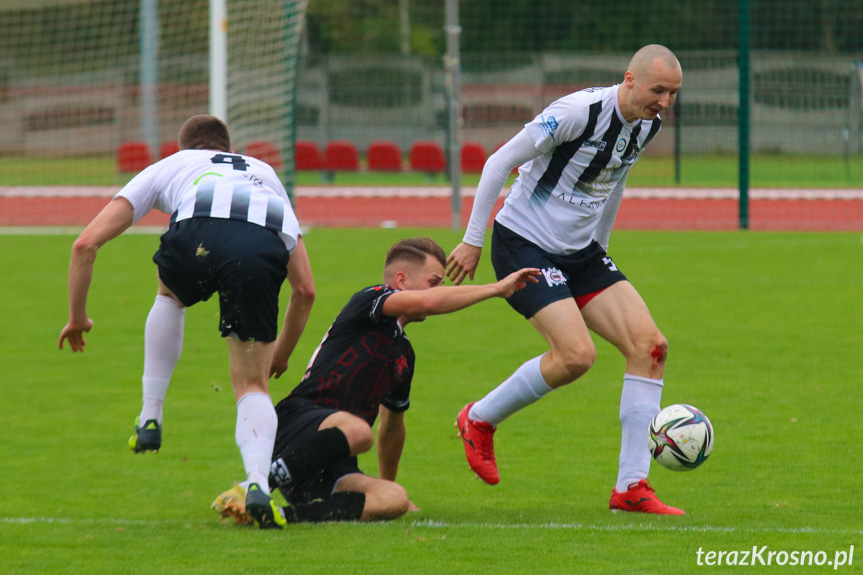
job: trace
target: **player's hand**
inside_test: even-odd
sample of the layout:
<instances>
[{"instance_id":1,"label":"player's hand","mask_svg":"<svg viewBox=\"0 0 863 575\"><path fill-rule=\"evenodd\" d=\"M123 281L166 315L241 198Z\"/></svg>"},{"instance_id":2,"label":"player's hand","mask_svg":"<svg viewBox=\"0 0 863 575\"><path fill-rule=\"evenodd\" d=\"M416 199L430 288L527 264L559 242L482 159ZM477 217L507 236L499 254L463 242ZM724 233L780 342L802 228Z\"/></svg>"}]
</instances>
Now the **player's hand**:
<instances>
[{"instance_id":1,"label":"player's hand","mask_svg":"<svg viewBox=\"0 0 863 575\"><path fill-rule=\"evenodd\" d=\"M283 330L276 343L269 375L278 379L288 368L290 354L285 348L283 336L286 332Z\"/></svg>"},{"instance_id":2,"label":"player's hand","mask_svg":"<svg viewBox=\"0 0 863 575\"><path fill-rule=\"evenodd\" d=\"M73 352L83 352L86 344L86 340L83 336L83 332L89 332L95 322L88 317L82 322L71 321L65 326L61 332L57 348L62 349L64 340L68 340L69 345Z\"/></svg>"},{"instance_id":3,"label":"player's hand","mask_svg":"<svg viewBox=\"0 0 863 575\"><path fill-rule=\"evenodd\" d=\"M288 366L288 360L280 361L274 356L274 358L270 370L270 377L274 377L277 379L287 370Z\"/></svg>"},{"instance_id":4,"label":"player's hand","mask_svg":"<svg viewBox=\"0 0 863 575\"><path fill-rule=\"evenodd\" d=\"M447 265L446 276L456 285L460 285L466 276L473 282L476 269L482 252L482 248L470 245L462 242L452 251L447 260Z\"/></svg>"},{"instance_id":5,"label":"player's hand","mask_svg":"<svg viewBox=\"0 0 863 575\"><path fill-rule=\"evenodd\" d=\"M542 272L537 268L525 268L511 274L498 282L501 290L501 297L506 298L510 297L515 292L525 288L528 282L533 283L538 283L538 278Z\"/></svg>"}]
</instances>

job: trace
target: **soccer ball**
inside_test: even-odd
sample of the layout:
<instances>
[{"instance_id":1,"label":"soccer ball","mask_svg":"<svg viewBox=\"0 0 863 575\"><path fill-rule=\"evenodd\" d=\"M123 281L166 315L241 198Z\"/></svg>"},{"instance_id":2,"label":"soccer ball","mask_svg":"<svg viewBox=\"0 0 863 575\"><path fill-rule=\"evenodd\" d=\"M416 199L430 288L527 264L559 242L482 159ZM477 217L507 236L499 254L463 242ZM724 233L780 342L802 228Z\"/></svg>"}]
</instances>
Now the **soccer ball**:
<instances>
[{"instance_id":1,"label":"soccer ball","mask_svg":"<svg viewBox=\"0 0 863 575\"><path fill-rule=\"evenodd\" d=\"M654 459L668 470L685 471L694 469L701 465L709 456L713 447L714 435L711 423L701 411L689 405L675 404L664 408L655 416L650 425L647 441L649 449Z\"/></svg>"}]
</instances>

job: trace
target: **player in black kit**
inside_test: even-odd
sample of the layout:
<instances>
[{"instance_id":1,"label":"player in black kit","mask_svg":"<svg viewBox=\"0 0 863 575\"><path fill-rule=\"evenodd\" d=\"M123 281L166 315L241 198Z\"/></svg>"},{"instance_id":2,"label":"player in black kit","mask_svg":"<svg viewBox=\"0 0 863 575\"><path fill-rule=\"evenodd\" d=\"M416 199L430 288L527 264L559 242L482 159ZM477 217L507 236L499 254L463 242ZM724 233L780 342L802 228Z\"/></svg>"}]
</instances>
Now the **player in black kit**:
<instances>
[{"instance_id":1,"label":"player in black kit","mask_svg":"<svg viewBox=\"0 0 863 575\"><path fill-rule=\"evenodd\" d=\"M415 354L403 327L411 322L424 320L426 316L454 312L492 297L507 297L534 281L540 270L528 268L516 272L495 283L475 286L442 286L446 257L441 247L431 238L421 237L401 240L389 249L385 262L383 284L365 288L354 294L330 327L312 357L302 382L277 405L278 429L270 478L271 487L278 487L290 505L282 509L287 522L395 519L413 508L405 489L394 481L405 440L404 412L409 408ZM223 515L245 521L243 483L217 497L214 507ZM379 414L378 441L379 479L363 474L357 466L357 455L370 450L374 443L372 426Z\"/></svg>"}]
</instances>

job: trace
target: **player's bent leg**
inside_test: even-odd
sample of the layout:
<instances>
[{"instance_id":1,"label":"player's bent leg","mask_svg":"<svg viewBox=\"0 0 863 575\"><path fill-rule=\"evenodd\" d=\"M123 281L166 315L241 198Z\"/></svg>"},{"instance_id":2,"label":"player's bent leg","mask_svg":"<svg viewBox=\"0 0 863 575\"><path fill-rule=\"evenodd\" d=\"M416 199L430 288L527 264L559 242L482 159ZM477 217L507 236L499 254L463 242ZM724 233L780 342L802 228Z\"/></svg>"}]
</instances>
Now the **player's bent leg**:
<instances>
[{"instance_id":1,"label":"player's bent leg","mask_svg":"<svg viewBox=\"0 0 863 575\"><path fill-rule=\"evenodd\" d=\"M274 452L269 478L271 488L278 487L285 494L298 489L303 490L308 484L332 473L336 466L351 457L351 447L345 434L339 427L327 427L313 432L296 439L285 446L280 446L278 453Z\"/></svg>"},{"instance_id":2,"label":"player's bent leg","mask_svg":"<svg viewBox=\"0 0 863 575\"><path fill-rule=\"evenodd\" d=\"M683 514L682 510L668 506L660 501L647 481L651 459L645 440L650 421L660 409L663 386L663 377L668 343L655 324L644 301L629 282L617 282L590 301L582 311L588 326L619 349L626 359L626 369L620 403L621 441L618 476L609 504L612 510L662 514Z\"/></svg>"},{"instance_id":3,"label":"player's bent leg","mask_svg":"<svg viewBox=\"0 0 863 575\"><path fill-rule=\"evenodd\" d=\"M142 378L142 408L135 422L135 432L128 442L134 453L157 452L161 448L163 413L163 407L173 371L180 357L183 345L185 308L179 300L164 284L159 277L158 293L148 315L145 326L144 368Z\"/></svg>"},{"instance_id":4,"label":"player's bent leg","mask_svg":"<svg viewBox=\"0 0 863 575\"><path fill-rule=\"evenodd\" d=\"M318 428L320 430L332 428L338 428L343 432L348 441L350 448L350 455L353 456L369 451L374 445L374 435L371 428L366 421L359 417L344 411L340 411L330 415L322 422Z\"/></svg>"},{"instance_id":5,"label":"player's bent leg","mask_svg":"<svg viewBox=\"0 0 863 575\"><path fill-rule=\"evenodd\" d=\"M542 376L549 387L556 388L570 383L588 371L596 359L596 348L591 338L585 321L573 297L554 302L537 312L529 321L546 340L551 348L543 357L541 367Z\"/></svg>"},{"instance_id":6,"label":"player's bent leg","mask_svg":"<svg viewBox=\"0 0 863 575\"><path fill-rule=\"evenodd\" d=\"M353 473L345 476L340 479L336 487L336 492L357 492L365 494L365 502L360 519L364 521L391 520L402 516L408 512L410 503L407 491L400 485L392 481L372 477L362 474Z\"/></svg>"},{"instance_id":7,"label":"player's bent leg","mask_svg":"<svg viewBox=\"0 0 863 575\"><path fill-rule=\"evenodd\" d=\"M457 416L456 423L464 446L467 462L479 478L492 485L499 483L500 478L493 447L493 435L498 425L514 413L536 402L553 389L569 383L587 371L595 360L596 350L573 298L566 298L549 304L534 315L530 320L532 324L548 341L550 348L549 352L524 363L506 380L479 401L464 407Z\"/></svg>"}]
</instances>

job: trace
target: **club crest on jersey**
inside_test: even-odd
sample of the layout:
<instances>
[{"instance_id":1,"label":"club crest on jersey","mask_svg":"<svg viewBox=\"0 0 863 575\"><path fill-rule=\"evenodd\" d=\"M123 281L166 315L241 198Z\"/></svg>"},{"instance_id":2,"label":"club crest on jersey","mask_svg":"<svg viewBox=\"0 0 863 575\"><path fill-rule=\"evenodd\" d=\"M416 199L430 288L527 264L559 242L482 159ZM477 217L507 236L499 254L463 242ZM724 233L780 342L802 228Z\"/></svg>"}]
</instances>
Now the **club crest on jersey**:
<instances>
[{"instance_id":1,"label":"club crest on jersey","mask_svg":"<svg viewBox=\"0 0 863 575\"><path fill-rule=\"evenodd\" d=\"M566 285L566 278L562 272L558 269L554 267L546 268L541 270L546 281L550 287L561 285Z\"/></svg>"},{"instance_id":2,"label":"club crest on jersey","mask_svg":"<svg viewBox=\"0 0 863 575\"><path fill-rule=\"evenodd\" d=\"M621 137L617 142L615 148L617 152L622 153L625 149L627 144L627 140L625 137Z\"/></svg>"},{"instance_id":3,"label":"club crest on jersey","mask_svg":"<svg viewBox=\"0 0 863 575\"><path fill-rule=\"evenodd\" d=\"M559 125L555 117L550 115L548 118L542 117L542 121L540 125L542 130L545 135L550 136L554 139L554 133Z\"/></svg>"},{"instance_id":4,"label":"club crest on jersey","mask_svg":"<svg viewBox=\"0 0 863 575\"><path fill-rule=\"evenodd\" d=\"M406 356L402 356L397 359L395 363L397 372L401 376L408 367L408 362Z\"/></svg>"}]
</instances>

